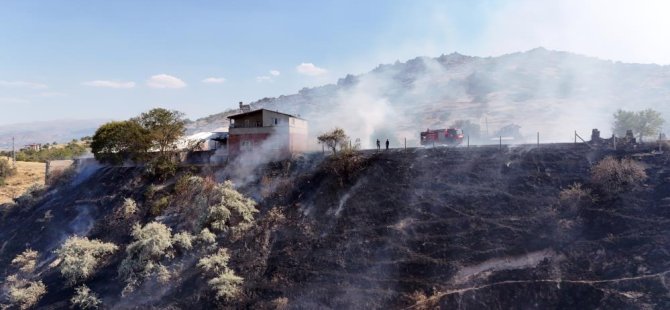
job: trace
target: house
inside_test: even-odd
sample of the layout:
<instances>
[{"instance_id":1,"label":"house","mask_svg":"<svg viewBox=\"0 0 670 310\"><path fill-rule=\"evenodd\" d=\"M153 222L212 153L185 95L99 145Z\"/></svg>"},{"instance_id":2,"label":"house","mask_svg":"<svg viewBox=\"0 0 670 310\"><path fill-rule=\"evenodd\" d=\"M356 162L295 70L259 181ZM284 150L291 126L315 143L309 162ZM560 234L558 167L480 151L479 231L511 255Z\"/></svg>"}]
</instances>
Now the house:
<instances>
[{"instance_id":1,"label":"house","mask_svg":"<svg viewBox=\"0 0 670 310\"><path fill-rule=\"evenodd\" d=\"M25 145L22 149L23 150L30 151L28 150L36 151L40 151L41 149L41 144L27 144L29 145Z\"/></svg>"},{"instance_id":2,"label":"house","mask_svg":"<svg viewBox=\"0 0 670 310\"><path fill-rule=\"evenodd\" d=\"M246 152L258 151L282 157L287 157L293 154L305 152L307 148L307 138L308 124L306 120L296 116L280 112L262 109L252 111L231 116L229 116L230 124L228 140L228 150L230 156L236 156Z\"/></svg>"},{"instance_id":3,"label":"house","mask_svg":"<svg viewBox=\"0 0 670 310\"><path fill-rule=\"evenodd\" d=\"M196 151L209 151L221 149L225 149L227 146L228 132L227 128L218 128L213 131L209 132L199 132L189 136L182 138L178 143L178 148L180 149Z\"/></svg>"}]
</instances>

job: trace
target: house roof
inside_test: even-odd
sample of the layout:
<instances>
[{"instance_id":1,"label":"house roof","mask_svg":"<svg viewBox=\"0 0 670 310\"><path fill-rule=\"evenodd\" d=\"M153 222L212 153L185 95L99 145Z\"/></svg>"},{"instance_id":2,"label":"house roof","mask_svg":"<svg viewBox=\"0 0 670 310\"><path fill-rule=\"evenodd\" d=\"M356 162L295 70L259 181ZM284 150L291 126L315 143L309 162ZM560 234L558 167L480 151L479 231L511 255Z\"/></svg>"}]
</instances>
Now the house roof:
<instances>
[{"instance_id":1,"label":"house roof","mask_svg":"<svg viewBox=\"0 0 670 310\"><path fill-rule=\"evenodd\" d=\"M243 113L242 113L226 117L229 119L235 119L240 117L245 116L252 114L261 112L262 114L262 111L266 111L274 113L280 114L299 119L303 119L304 120L303 118L293 115L277 111L266 109L260 109L252 111Z\"/></svg>"}]
</instances>

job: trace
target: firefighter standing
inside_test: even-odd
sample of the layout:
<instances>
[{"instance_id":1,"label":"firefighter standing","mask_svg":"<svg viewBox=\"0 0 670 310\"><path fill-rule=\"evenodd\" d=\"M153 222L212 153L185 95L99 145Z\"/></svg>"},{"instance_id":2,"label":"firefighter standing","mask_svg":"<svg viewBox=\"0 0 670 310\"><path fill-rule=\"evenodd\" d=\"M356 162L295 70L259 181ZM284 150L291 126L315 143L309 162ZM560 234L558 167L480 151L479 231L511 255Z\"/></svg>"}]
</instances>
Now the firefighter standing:
<instances>
[{"instance_id":1,"label":"firefighter standing","mask_svg":"<svg viewBox=\"0 0 670 310\"><path fill-rule=\"evenodd\" d=\"M387 151L389 148L389 140L387 139L385 143L386 149Z\"/></svg>"},{"instance_id":2,"label":"firefighter standing","mask_svg":"<svg viewBox=\"0 0 670 310\"><path fill-rule=\"evenodd\" d=\"M378 151L380 150L380 142L378 138L376 141L376 143Z\"/></svg>"}]
</instances>

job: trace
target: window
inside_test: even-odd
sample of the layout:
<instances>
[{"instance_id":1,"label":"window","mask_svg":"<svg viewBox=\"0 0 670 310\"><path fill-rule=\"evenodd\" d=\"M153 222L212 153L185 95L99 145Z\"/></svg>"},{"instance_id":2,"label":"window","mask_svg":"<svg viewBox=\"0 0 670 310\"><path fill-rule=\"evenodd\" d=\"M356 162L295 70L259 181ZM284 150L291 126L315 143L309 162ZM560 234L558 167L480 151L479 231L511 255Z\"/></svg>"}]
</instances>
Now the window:
<instances>
[{"instance_id":1,"label":"window","mask_svg":"<svg viewBox=\"0 0 670 310\"><path fill-rule=\"evenodd\" d=\"M274 125L278 125L279 121L279 119L278 118L274 118Z\"/></svg>"},{"instance_id":2,"label":"window","mask_svg":"<svg viewBox=\"0 0 670 310\"><path fill-rule=\"evenodd\" d=\"M242 141L241 142L241 151L248 151L252 150L253 146L252 145L252 141L246 140Z\"/></svg>"}]
</instances>

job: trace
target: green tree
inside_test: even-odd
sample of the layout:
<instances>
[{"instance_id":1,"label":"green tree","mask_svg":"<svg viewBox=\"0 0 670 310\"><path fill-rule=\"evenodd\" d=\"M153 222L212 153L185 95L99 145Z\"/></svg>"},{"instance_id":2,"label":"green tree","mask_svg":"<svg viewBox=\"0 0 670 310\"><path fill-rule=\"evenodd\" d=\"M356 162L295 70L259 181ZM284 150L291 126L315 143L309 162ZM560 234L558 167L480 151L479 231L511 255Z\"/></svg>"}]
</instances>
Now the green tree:
<instances>
[{"instance_id":1,"label":"green tree","mask_svg":"<svg viewBox=\"0 0 670 310\"><path fill-rule=\"evenodd\" d=\"M336 154L337 146L346 143L348 138L343 129L339 128L335 128L333 131L327 132L317 137L319 143L323 143L329 148Z\"/></svg>"},{"instance_id":2,"label":"green tree","mask_svg":"<svg viewBox=\"0 0 670 310\"><path fill-rule=\"evenodd\" d=\"M163 155L167 152L176 149L176 145L179 139L184 135L186 122L182 112L160 108L155 108L147 112L143 113L135 119L141 126L149 132L149 135L152 142L152 146L158 150Z\"/></svg>"},{"instance_id":3,"label":"green tree","mask_svg":"<svg viewBox=\"0 0 670 310\"><path fill-rule=\"evenodd\" d=\"M151 145L151 138L148 131L137 122L132 121L115 121L104 124L96 130L91 143L91 150L97 160L116 164L122 163L124 159L143 160Z\"/></svg>"},{"instance_id":4,"label":"green tree","mask_svg":"<svg viewBox=\"0 0 670 310\"><path fill-rule=\"evenodd\" d=\"M652 109L648 109L636 112L632 111L626 111L619 109L614 115L613 133L617 136L624 136L627 130L632 130L637 136L638 134L640 143L644 137L654 136L659 133L664 123L661 113Z\"/></svg>"}]
</instances>

